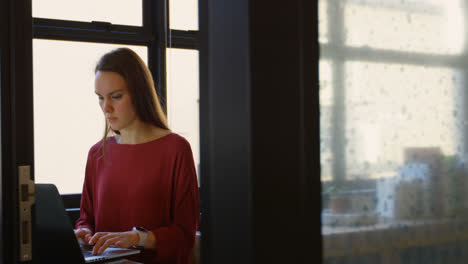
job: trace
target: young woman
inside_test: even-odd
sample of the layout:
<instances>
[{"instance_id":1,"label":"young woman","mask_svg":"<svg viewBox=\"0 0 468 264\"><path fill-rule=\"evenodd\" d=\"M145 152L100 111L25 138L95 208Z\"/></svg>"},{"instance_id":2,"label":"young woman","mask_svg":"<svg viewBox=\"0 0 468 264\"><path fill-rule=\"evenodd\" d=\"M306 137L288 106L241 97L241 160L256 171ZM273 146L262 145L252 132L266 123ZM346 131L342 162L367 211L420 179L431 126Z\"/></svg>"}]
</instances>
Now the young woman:
<instances>
[{"instance_id":1,"label":"young woman","mask_svg":"<svg viewBox=\"0 0 468 264\"><path fill-rule=\"evenodd\" d=\"M164 113L157 97L151 73L136 53L126 48L120 48L105 54L98 63L95 70L95 91L106 120L104 137L89 150L81 202L80 217L76 224L75 235L86 244L94 245L93 254L100 254L111 245L123 248L139 246L144 249L136 261L147 263L170 263L185 264L190 262L189 258L194 242L199 219L199 199L197 179L192 153L189 143L182 137L170 131Z\"/></svg>"}]
</instances>

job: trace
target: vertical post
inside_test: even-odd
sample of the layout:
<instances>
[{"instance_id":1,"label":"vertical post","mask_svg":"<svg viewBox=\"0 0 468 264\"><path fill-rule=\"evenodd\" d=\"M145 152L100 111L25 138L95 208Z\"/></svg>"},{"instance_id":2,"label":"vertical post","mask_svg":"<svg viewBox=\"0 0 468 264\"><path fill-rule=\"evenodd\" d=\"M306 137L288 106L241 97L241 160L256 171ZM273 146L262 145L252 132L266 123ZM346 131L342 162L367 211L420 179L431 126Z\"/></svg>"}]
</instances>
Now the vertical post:
<instances>
[{"instance_id":1,"label":"vertical post","mask_svg":"<svg viewBox=\"0 0 468 264\"><path fill-rule=\"evenodd\" d=\"M2 215L1 230L1 244L1 260L5 263L32 263L29 257L19 256L20 248L22 241L19 236L20 232L18 221L20 217L18 209L19 201L19 190L18 177L19 167L24 165L31 166L29 178L32 182L34 179L34 144L33 121L32 54L32 9L31 0L21 1L8 0L0 2L0 25L1 29L0 58L1 118L1 188L2 196L1 211Z\"/></svg>"},{"instance_id":2,"label":"vertical post","mask_svg":"<svg viewBox=\"0 0 468 264\"><path fill-rule=\"evenodd\" d=\"M251 123L249 33L249 0L233 0L219 1L199 0L200 45L200 153L201 165L200 169L201 195L201 264L219 263L253 263L252 209L252 180Z\"/></svg>"},{"instance_id":3,"label":"vertical post","mask_svg":"<svg viewBox=\"0 0 468 264\"><path fill-rule=\"evenodd\" d=\"M317 2L304 0L283 1L261 0L234 0L218 1L200 0L200 103L202 224L201 259L203 264L224 263L321 263L321 225L319 123L318 85L318 55Z\"/></svg>"},{"instance_id":4,"label":"vertical post","mask_svg":"<svg viewBox=\"0 0 468 264\"><path fill-rule=\"evenodd\" d=\"M164 110L167 114L166 95L167 97L166 62L166 49L168 41L168 34L167 36L168 28L168 0L159 0L155 1L151 0L143 0L143 26L146 34L152 36L149 44L148 45L148 65L151 72L152 72L156 87L156 89Z\"/></svg>"},{"instance_id":5,"label":"vertical post","mask_svg":"<svg viewBox=\"0 0 468 264\"><path fill-rule=\"evenodd\" d=\"M331 64L332 70L332 78L333 100L331 122L331 131L328 132L332 134L331 146L333 159L332 168L333 181L338 185L342 185L345 180L346 176L346 143L345 135L346 131L345 104L346 97L344 79L345 74L344 63L342 60L338 60L334 59ZM344 15L342 6L343 4L341 0L336 1L328 1L328 14L335 14L334 19L330 19L328 31L330 38L330 42L341 47L344 45L344 27Z\"/></svg>"}]
</instances>

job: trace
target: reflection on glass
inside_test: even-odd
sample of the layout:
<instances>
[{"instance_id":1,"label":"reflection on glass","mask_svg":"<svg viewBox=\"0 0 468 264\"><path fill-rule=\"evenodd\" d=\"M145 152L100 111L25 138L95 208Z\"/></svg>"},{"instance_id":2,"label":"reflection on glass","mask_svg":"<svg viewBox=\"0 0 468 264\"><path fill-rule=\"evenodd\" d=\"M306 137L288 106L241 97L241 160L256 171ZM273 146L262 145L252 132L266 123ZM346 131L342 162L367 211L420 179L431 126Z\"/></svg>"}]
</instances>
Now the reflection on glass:
<instances>
[{"instance_id":1,"label":"reflection on glass","mask_svg":"<svg viewBox=\"0 0 468 264\"><path fill-rule=\"evenodd\" d=\"M375 1L359 1L349 0L344 3L344 13L346 32L346 45L362 47L363 46L374 48L440 54L457 54L462 51L465 39L464 34L455 34L453 30L457 28L457 32L464 32L464 21L461 7L462 1L458 0L434 1L379 1L383 4L375 4Z\"/></svg>"},{"instance_id":2,"label":"reflection on glass","mask_svg":"<svg viewBox=\"0 0 468 264\"><path fill-rule=\"evenodd\" d=\"M191 146L197 168L200 162L199 137L199 67L198 50L171 49L167 49L166 53L167 71L167 93L168 119L171 130L181 135L187 139Z\"/></svg>"},{"instance_id":3,"label":"reflection on glass","mask_svg":"<svg viewBox=\"0 0 468 264\"><path fill-rule=\"evenodd\" d=\"M453 0L442 1L432 0L338 0L327 2L327 12L319 12L319 20L328 22L327 41L321 41L320 79L321 145L322 214L323 254L325 263L468 263L468 249L468 145L467 128L468 111L466 86L468 75L464 50L465 1ZM381 52L382 48L390 52Z\"/></svg>"},{"instance_id":4,"label":"reflection on glass","mask_svg":"<svg viewBox=\"0 0 468 264\"><path fill-rule=\"evenodd\" d=\"M359 177L366 173L365 177L379 178L375 170L392 171L405 162L404 157L404 148L420 148L437 146L445 156L450 156L456 154L456 143L460 152L463 142L456 142L456 134L462 135L461 126L455 127L460 120L457 113L461 110L461 102L456 102L463 94L463 88L455 85L462 76L454 69L430 67L377 63L348 62L346 66L345 80L346 86L346 118L348 125L345 132L348 142L346 146L347 160L347 178Z\"/></svg>"},{"instance_id":5,"label":"reflection on glass","mask_svg":"<svg viewBox=\"0 0 468 264\"><path fill-rule=\"evenodd\" d=\"M198 30L198 0L169 0L169 25L170 29L185 30Z\"/></svg>"},{"instance_id":6,"label":"reflection on glass","mask_svg":"<svg viewBox=\"0 0 468 264\"><path fill-rule=\"evenodd\" d=\"M94 68L99 58L107 52L121 46L119 45L44 40L34 39L33 44L34 111L35 173L35 179L37 183L54 183L61 193L81 193L87 154L91 146L101 139L104 131L104 121L97 97L94 92ZM147 57L147 47L128 46L138 53L146 63Z\"/></svg>"},{"instance_id":7,"label":"reflection on glass","mask_svg":"<svg viewBox=\"0 0 468 264\"><path fill-rule=\"evenodd\" d=\"M32 17L80 21L88 22L95 21L103 21L115 24L125 25L142 26L142 0L133 1L119 0L101 0L97 1L89 0L72 1L54 0L32 0Z\"/></svg>"}]
</instances>

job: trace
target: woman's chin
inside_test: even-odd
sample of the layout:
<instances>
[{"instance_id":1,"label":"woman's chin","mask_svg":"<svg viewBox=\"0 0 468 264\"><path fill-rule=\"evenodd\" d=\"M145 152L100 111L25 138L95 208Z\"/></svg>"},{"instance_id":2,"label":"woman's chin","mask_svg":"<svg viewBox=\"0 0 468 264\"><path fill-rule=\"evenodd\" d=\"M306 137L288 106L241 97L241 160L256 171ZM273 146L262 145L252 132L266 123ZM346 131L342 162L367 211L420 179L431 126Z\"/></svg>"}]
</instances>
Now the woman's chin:
<instances>
[{"instance_id":1,"label":"woman's chin","mask_svg":"<svg viewBox=\"0 0 468 264\"><path fill-rule=\"evenodd\" d=\"M112 125L111 123L110 128L115 131L119 131L120 129L120 127L115 125Z\"/></svg>"}]
</instances>

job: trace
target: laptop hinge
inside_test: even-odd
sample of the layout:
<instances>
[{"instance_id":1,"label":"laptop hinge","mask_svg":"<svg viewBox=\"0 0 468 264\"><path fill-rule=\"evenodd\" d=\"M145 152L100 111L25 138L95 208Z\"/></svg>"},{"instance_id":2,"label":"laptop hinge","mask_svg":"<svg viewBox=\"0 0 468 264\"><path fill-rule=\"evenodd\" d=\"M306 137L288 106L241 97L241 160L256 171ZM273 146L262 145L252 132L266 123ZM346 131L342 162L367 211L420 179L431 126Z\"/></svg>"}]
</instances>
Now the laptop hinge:
<instances>
[{"instance_id":1,"label":"laptop hinge","mask_svg":"<svg viewBox=\"0 0 468 264\"><path fill-rule=\"evenodd\" d=\"M18 166L19 184L19 232L20 235L19 240L20 248L19 252L20 256L19 258L21 262L28 261L32 260L32 207L35 202L34 192L35 188L34 182L31 178L31 166L29 165Z\"/></svg>"}]
</instances>

